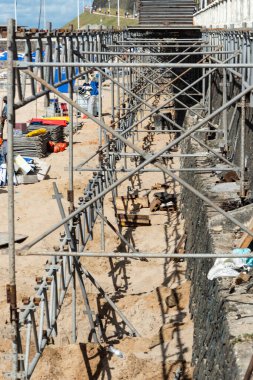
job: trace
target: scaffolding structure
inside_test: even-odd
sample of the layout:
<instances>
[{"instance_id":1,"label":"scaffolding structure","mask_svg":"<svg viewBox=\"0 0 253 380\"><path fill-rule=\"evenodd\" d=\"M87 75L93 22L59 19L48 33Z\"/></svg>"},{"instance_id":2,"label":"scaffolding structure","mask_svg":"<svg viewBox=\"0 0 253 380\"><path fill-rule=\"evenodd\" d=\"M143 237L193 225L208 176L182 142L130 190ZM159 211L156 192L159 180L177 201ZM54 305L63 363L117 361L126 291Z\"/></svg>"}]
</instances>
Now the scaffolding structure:
<instances>
[{"instance_id":1,"label":"scaffolding structure","mask_svg":"<svg viewBox=\"0 0 253 380\"><path fill-rule=\"evenodd\" d=\"M122 233L121 229L113 226L104 214L104 196L110 192L116 208L117 187L136 173L161 171L197 196L204 202L252 237L253 232L184 180L178 173L190 171L195 175L201 173L234 170L240 178L240 195L243 200L247 191L245 149L245 110L253 105L253 45L251 33L247 31L201 31L197 28L190 30L190 38L185 30L165 28L151 32L148 27L132 28L122 31L109 30L72 32L52 31L49 24L48 32L38 33L15 33L14 21L10 20L8 28L8 86L8 151L9 269L8 300L10 304L10 324L9 335L12 342L12 370L5 375L13 379L30 379L37 364L51 337L57 334L57 322L67 290L72 287L72 342L76 343L76 294L77 280L80 286L89 323L91 340L96 343L102 342L101 323L98 315L94 316L90 307L85 281L90 281L122 321L120 328L123 333L132 336L139 336L138 332L91 274L80 262L80 257L128 257L133 259L182 257L174 252L158 255L151 252L140 252ZM54 192L61 218L57 223L17 251L15 245L15 218L13 174L14 167L13 152L13 128L15 124L15 110L43 96L48 100L51 92L69 104L70 115L68 200L70 212L66 214L62 204L61 197L55 182ZM51 257L44 274L36 279L37 290L35 295L23 301L21 307L17 304L15 255L45 255ZM73 160L73 108L85 114L99 126L99 145L95 154L74 167ZM84 77L94 67L99 73L99 117L95 118L73 100L73 80ZM193 140L213 159L213 166L201 168L181 167L171 170L166 164L166 160L178 156L172 148L189 138ZM151 134L162 133L173 133L174 139L159 151L152 154L137 146L136 137L143 133ZM61 239L59 252L52 251L29 253L30 249L47 236L59 228L64 228ZM127 245L129 253L106 253L104 230L105 224ZM103 120L102 85L103 78L109 79L111 84L111 121L109 126ZM91 177L82 197L77 200L74 195L74 171L91 171ZM234 160L235 143L231 139L232 125L237 109L240 108L241 127L238 133L241 147L239 160ZM101 252L87 252L86 243L93 238L93 229L97 219L101 220L100 242ZM222 105L213 109L212 92L212 78L219 73L222 83ZM187 129L181 124L178 115L190 112L196 116L196 124ZM189 253L181 256L196 259L226 256L207 253ZM17 61L18 46L21 42L25 47L25 62ZM219 137L219 149L210 144L207 137L210 132ZM231 95L229 87L235 78L240 84L237 94ZM69 96L64 95L57 89L64 84L69 84ZM165 127L152 128L155 118L165 121ZM198 157L198 152L185 153L181 157ZM97 167L87 167L93 158L97 158ZM147 120L151 121L150 129L143 129L142 124ZM26 95L28 77L32 95ZM128 167L129 158L135 161L134 169ZM231 108L235 110L229 120L227 111ZM157 101L163 95L166 101L159 105ZM119 169L116 164L120 158L124 165ZM32 60L32 52L36 48L36 61ZM130 147L132 153L127 153L125 147ZM222 121L220 125L216 122L220 116ZM116 173L125 173L122 177Z\"/></svg>"}]
</instances>

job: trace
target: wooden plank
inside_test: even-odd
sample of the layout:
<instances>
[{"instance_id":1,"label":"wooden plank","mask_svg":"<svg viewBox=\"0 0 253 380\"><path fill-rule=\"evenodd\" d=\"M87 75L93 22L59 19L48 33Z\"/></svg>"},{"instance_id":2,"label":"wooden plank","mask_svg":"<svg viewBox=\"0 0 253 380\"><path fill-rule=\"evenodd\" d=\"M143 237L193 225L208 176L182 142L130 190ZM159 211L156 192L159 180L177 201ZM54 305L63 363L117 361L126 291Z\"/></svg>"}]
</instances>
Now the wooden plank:
<instances>
[{"instance_id":1,"label":"wooden plank","mask_svg":"<svg viewBox=\"0 0 253 380\"><path fill-rule=\"evenodd\" d=\"M248 248L251 243L253 239L253 237L249 235L245 235L247 236L244 236L242 241L240 245L240 248ZM250 230L253 232L253 229Z\"/></svg>"},{"instance_id":2,"label":"wooden plank","mask_svg":"<svg viewBox=\"0 0 253 380\"><path fill-rule=\"evenodd\" d=\"M119 214L117 215L120 220L139 221L137 220L150 220L149 215L135 214Z\"/></svg>"},{"instance_id":3,"label":"wooden plank","mask_svg":"<svg viewBox=\"0 0 253 380\"><path fill-rule=\"evenodd\" d=\"M239 247L242 248L248 248L251 243L252 243L253 239L253 237L252 237L246 233L244 233L241 240ZM253 232L253 219L252 219L248 228Z\"/></svg>"},{"instance_id":4,"label":"wooden plank","mask_svg":"<svg viewBox=\"0 0 253 380\"><path fill-rule=\"evenodd\" d=\"M119 220L120 225L123 227L128 226L133 226L131 227L142 225L151 225L149 215L131 214L117 214L117 216Z\"/></svg>"},{"instance_id":5,"label":"wooden plank","mask_svg":"<svg viewBox=\"0 0 253 380\"><path fill-rule=\"evenodd\" d=\"M120 220L119 223L121 227L130 227L147 226L151 226L150 221L143 221L145 220L139 221L132 221Z\"/></svg>"}]
</instances>

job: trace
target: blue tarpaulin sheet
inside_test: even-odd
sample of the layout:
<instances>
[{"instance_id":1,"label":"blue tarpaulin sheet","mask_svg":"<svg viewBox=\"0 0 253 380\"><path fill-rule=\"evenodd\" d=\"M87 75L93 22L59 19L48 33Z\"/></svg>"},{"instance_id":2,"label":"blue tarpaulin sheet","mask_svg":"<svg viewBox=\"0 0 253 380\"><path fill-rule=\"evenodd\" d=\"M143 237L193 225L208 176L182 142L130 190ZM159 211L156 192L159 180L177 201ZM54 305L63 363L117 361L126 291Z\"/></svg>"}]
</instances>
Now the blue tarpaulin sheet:
<instances>
[{"instance_id":1,"label":"blue tarpaulin sheet","mask_svg":"<svg viewBox=\"0 0 253 380\"><path fill-rule=\"evenodd\" d=\"M69 90L68 85L69 84L66 84L59 87L58 88L59 91L63 93L68 93ZM5 61L8 59L8 55L7 51L5 51L0 53L0 61ZM54 83L58 83L59 81L59 70L57 67L55 70ZM61 68L61 80L66 80L66 72L65 68ZM19 61L23 61L25 56L25 54L18 54L18 59ZM36 60L36 52L33 52L32 55L32 62L35 62ZM75 83L75 81L74 80L73 83L73 87ZM45 54L45 52L43 52L43 57ZM77 69L76 72L77 74Z\"/></svg>"}]
</instances>

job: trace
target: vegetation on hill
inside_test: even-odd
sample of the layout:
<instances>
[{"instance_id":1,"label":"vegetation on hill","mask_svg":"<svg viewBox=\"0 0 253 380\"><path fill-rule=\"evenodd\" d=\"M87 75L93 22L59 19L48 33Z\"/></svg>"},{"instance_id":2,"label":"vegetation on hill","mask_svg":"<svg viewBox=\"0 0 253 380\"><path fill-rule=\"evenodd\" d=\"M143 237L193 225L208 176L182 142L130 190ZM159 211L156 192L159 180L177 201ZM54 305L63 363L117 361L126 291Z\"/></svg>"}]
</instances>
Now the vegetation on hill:
<instances>
[{"instance_id":1,"label":"vegetation on hill","mask_svg":"<svg viewBox=\"0 0 253 380\"><path fill-rule=\"evenodd\" d=\"M106 10L102 9L101 13L90 13L90 11L86 11L82 14L80 16L80 28L84 28L87 25L103 25L107 27L112 27L117 28L118 22L118 20L116 16L116 9L111 8L111 14L109 15L105 15L105 11ZM125 11L121 9L120 12L121 18L120 16L120 27L122 28L128 26L134 26L138 24L138 20L137 19L129 18L122 17L123 16ZM77 30L78 24L77 17L69 22L64 26L65 28L69 26L69 25L73 25L75 30L76 28Z\"/></svg>"}]
</instances>

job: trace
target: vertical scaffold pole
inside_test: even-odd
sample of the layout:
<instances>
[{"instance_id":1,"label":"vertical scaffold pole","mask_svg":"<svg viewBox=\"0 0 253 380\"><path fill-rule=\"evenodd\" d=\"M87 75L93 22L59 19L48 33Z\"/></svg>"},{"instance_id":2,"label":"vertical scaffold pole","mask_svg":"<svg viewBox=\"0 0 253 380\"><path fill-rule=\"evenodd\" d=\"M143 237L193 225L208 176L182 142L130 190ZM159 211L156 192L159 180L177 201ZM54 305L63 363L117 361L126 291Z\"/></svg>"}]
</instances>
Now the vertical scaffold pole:
<instances>
[{"instance_id":1,"label":"vertical scaffold pole","mask_svg":"<svg viewBox=\"0 0 253 380\"><path fill-rule=\"evenodd\" d=\"M240 193L241 197L245 197L245 114L246 100L244 95L241 100L241 149L240 165L241 169L240 186Z\"/></svg>"},{"instance_id":2,"label":"vertical scaffold pole","mask_svg":"<svg viewBox=\"0 0 253 380\"><path fill-rule=\"evenodd\" d=\"M102 74L100 71L99 76L99 84L98 89L99 93L98 98L99 96L99 102L98 106L99 120L102 121ZM100 52L102 51L101 34L100 32L98 36L97 51ZM99 130L99 145L102 145L102 128L100 125ZM102 56L100 55L98 55L98 62L102 62Z\"/></svg>"},{"instance_id":3,"label":"vertical scaffold pole","mask_svg":"<svg viewBox=\"0 0 253 380\"><path fill-rule=\"evenodd\" d=\"M8 232L9 244L8 248L9 252L9 291L10 313L10 322L13 328L12 347L13 356L12 361L12 378L17 380L18 366L18 320L17 303L16 286L15 263L15 239L14 204L14 183L13 179L14 173L13 140L13 131L15 124L15 113L14 109L15 89L15 73L13 65L14 53L15 21L10 18L8 25L7 50L8 49L8 64L7 89L7 102L8 138L7 144L8 150L7 175L8 173Z\"/></svg>"},{"instance_id":4,"label":"vertical scaffold pole","mask_svg":"<svg viewBox=\"0 0 253 380\"><path fill-rule=\"evenodd\" d=\"M227 152L228 146L228 131L227 126L227 109L225 109L222 114L222 119L224 135L224 147L226 152ZM223 84L222 82L223 88L223 104L226 104L227 100L227 74L226 69L223 69Z\"/></svg>"},{"instance_id":5,"label":"vertical scaffold pole","mask_svg":"<svg viewBox=\"0 0 253 380\"><path fill-rule=\"evenodd\" d=\"M73 106L69 104L69 115L70 119L69 128L69 185L68 198L70 211L71 213L74 209L74 188L73 167L73 124L74 120L73 115ZM69 87L69 96L72 101L73 99L73 84L74 83L70 82Z\"/></svg>"},{"instance_id":6,"label":"vertical scaffold pole","mask_svg":"<svg viewBox=\"0 0 253 380\"><path fill-rule=\"evenodd\" d=\"M72 343L76 343L77 336L76 319L76 274L75 263L73 259L72 261L73 268L72 283Z\"/></svg>"},{"instance_id":7,"label":"vertical scaffold pole","mask_svg":"<svg viewBox=\"0 0 253 380\"><path fill-rule=\"evenodd\" d=\"M115 89L113 79L114 81L114 70L112 67L111 71L112 69L111 73L113 81L112 79L111 84L111 109L112 123L114 122L115 118L114 108L115 98L114 93Z\"/></svg>"}]
</instances>

